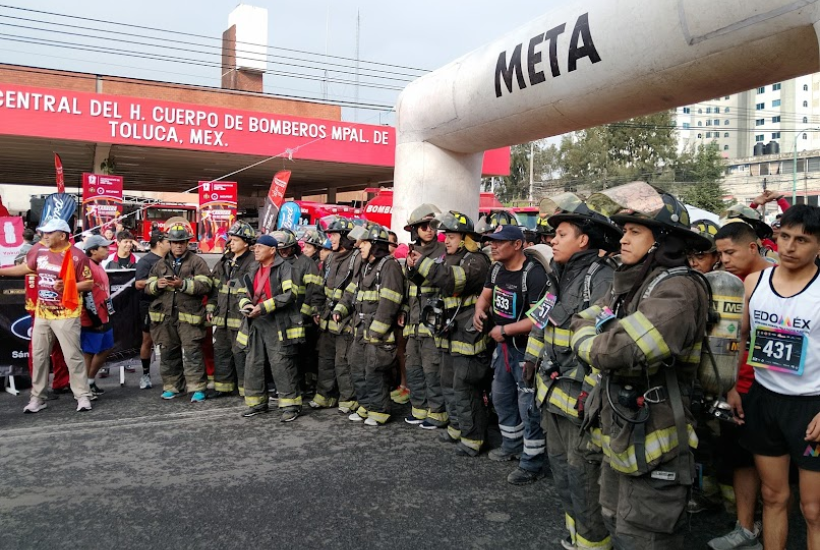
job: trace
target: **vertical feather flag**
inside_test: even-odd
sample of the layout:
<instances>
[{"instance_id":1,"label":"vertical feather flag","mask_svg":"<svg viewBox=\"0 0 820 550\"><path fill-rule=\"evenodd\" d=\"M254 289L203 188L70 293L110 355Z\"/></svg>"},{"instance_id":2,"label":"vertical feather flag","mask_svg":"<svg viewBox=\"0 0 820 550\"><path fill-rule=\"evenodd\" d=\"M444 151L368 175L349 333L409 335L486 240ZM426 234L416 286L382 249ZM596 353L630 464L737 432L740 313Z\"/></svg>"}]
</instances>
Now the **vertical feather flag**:
<instances>
[{"instance_id":1,"label":"vertical feather flag","mask_svg":"<svg viewBox=\"0 0 820 550\"><path fill-rule=\"evenodd\" d=\"M79 293L77 287L75 266L73 261L72 246L69 246L65 252L60 271L59 277L64 283L63 294L61 302L66 309L73 310L79 306Z\"/></svg>"},{"instance_id":2,"label":"vertical feather flag","mask_svg":"<svg viewBox=\"0 0 820 550\"><path fill-rule=\"evenodd\" d=\"M56 182L58 193L64 193L65 189L64 174L62 162L60 156L55 152L54 154L55 158Z\"/></svg>"}]
</instances>

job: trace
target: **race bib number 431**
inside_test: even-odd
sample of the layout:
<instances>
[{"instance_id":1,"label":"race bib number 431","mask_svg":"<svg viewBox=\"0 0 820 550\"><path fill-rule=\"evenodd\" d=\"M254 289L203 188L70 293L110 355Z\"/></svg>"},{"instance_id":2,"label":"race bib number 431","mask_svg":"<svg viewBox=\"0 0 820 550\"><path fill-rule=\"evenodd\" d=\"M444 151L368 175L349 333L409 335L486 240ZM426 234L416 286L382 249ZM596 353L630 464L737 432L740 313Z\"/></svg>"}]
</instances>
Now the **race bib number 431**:
<instances>
[{"instance_id":1,"label":"race bib number 431","mask_svg":"<svg viewBox=\"0 0 820 550\"><path fill-rule=\"evenodd\" d=\"M806 349L808 342L804 335L799 333L773 329L757 328L752 336L748 363L754 367L767 369L799 376L803 374L805 363Z\"/></svg>"}]
</instances>

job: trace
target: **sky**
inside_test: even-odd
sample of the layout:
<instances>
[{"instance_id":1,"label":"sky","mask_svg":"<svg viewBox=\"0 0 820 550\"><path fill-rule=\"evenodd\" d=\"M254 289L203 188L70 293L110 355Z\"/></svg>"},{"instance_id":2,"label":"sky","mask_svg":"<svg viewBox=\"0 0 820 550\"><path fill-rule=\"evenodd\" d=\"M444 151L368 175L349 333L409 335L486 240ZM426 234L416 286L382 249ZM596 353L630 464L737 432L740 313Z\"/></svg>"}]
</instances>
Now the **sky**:
<instances>
[{"instance_id":1,"label":"sky","mask_svg":"<svg viewBox=\"0 0 820 550\"><path fill-rule=\"evenodd\" d=\"M369 81L391 89L358 88L358 102L378 106L371 110L344 109L344 118L364 123L394 123L390 109L407 80L445 64L539 16L567 3L567 0L518 0L511 2L448 0L415 0L411 2L364 0L303 0L295 2L254 1L249 4L268 9L269 46L301 51L270 50L269 70L303 74L307 71L321 79L326 67L332 80L346 80L350 83L328 82L326 92L329 99L355 101L356 18L360 15L359 59L409 68L377 67L397 74L378 73L379 78L366 78L362 69L359 82ZM228 15L237 5L236 0L159 0L121 1L85 0L76 3L57 0L0 0L0 60L6 63L219 87L220 36L228 26ZM265 91L282 95L322 98L325 92L321 81L265 74ZM136 57L137 53L150 56L164 55L189 61L175 62ZM173 31L172 34L113 24L120 23ZM347 59L311 56L301 52L327 53ZM80 51L74 48L102 48L105 52ZM321 68L317 72L304 68L308 65ZM178 33L197 34L206 38L186 36ZM51 15L13 8L60 14ZM75 17L96 19L100 22L82 20ZM331 68L326 62L344 66Z\"/></svg>"}]
</instances>

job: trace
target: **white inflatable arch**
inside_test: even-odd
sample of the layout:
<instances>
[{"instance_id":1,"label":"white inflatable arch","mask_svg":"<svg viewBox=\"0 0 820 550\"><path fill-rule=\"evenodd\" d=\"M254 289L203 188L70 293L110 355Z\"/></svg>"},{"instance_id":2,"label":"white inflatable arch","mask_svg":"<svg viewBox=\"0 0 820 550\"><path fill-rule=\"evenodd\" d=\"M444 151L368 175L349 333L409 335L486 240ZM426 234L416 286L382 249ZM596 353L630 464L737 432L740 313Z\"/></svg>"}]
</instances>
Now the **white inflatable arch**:
<instances>
[{"instance_id":1,"label":"white inflatable arch","mask_svg":"<svg viewBox=\"0 0 820 550\"><path fill-rule=\"evenodd\" d=\"M411 209L423 202L432 202L444 210L455 209L477 216L482 157L484 150L515 144L689 104L820 71L820 48L817 41L820 0L589 0L576 2L543 16L409 84L397 101L397 140L392 229L401 230Z\"/></svg>"}]
</instances>

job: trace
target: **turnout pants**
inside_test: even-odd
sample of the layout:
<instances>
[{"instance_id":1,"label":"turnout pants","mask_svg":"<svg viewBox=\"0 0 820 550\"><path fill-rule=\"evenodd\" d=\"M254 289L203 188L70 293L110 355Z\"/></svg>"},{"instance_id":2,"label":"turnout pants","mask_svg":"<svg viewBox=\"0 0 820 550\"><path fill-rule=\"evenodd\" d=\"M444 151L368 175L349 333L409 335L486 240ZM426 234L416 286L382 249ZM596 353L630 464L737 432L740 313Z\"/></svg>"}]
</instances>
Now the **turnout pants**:
<instances>
[{"instance_id":1,"label":"turnout pants","mask_svg":"<svg viewBox=\"0 0 820 550\"><path fill-rule=\"evenodd\" d=\"M392 368L396 358L397 348L395 344L366 344L364 348L365 356L365 382L364 387L367 416L382 424L386 423L390 419L391 409L390 390L392 386Z\"/></svg>"},{"instance_id":2,"label":"turnout pants","mask_svg":"<svg viewBox=\"0 0 820 550\"><path fill-rule=\"evenodd\" d=\"M236 338L238 330L227 328L215 328L213 329L214 339L214 349L215 371L214 375L215 383L214 389L221 392L231 392L238 386L240 395L244 397L244 377L246 357L246 351L236 346Z\"/></svg>"},{"instance_id":3,"label":"turnout pants","mask_svg":"<svg viewBox=\"0 0 820 550\"><path fill-rule=\"evenodd\" d=\"M274 321L263 316L254 319L250 326L248 342L244 387L245 391L245 403L250 407L268 404L269 399L265 375L269 365L278 393L279 409L301 408L302 402L296 363L297 345L285 345L277 339L278 328Z\"/></svg>"},{"instance_id":4,"label":"turnout pants","mask_svg":"<svg viewBox=\"0 0 820 550\"><path fill-rule=\"evenodd\" d=\"M455 400L454 385L454 358L448 350L442 350L440 360L440 382L441 388L449 423L447 427L448 435L454 440L459 440L460 436L460 424Z\"/></svg>"},{"instance_id":5,"label":"turnout pants","mask_svg":"<svg viewBox=\"0 0 820 550\"><path fill-rule=\"evenodd\" d=\"M339 406L355 410L358 406L355 389L353 381L349 359L349 353L353 340L353 335L349 333L344 333L336 337L335 371L339 392Z\"/></svg>"},{"instance_id":6,"label":"turnout pants","mask_svg":"<svg viewBox=\"0 0 820 550\"><path fill-rule=\"evenodd\" d=\"M484 402L483 393L485 381L488 371L488 358L486 352L475 356L452 356L454 404L460 437L459 445L464 447L467 452L473 456L477 456L486 438L488 419L488 412Z\"/></svg>"},{"instance_id":7,"label":"turnout pants","mask_svg":"<svg viewBox=\"0 0 820 550\"><path fill-rule=\"evenodd\" d=\"M356 412L362 417L366 418L368 415L366 379L366 352L367 344L359 338L354 338L350 344L348 355L348 360L350 371L350 376L358 406Z\"/></svg>"},{"instance_id":8,"label":"turnout pants","mask_svg":"<svg viewBox=\"0 0 820 550\"><path fill-rule=\"evenodd\" d=\"M527 471L540 473L544 467L546 443L545 436L540 424L540 414L534 404L535 390L524 386L521 364L525 353L506 342L497 347L493 359L494 378L492 384L492 392L493 404L499 419L499 426L502 437L502 449L509 454L521 454L519 467Z\"/></svg>"},{"instance_id":9,"label":"turnout pants","mask_svg":"<svg viewBox=\"0 0 820 550\"><path fill-rule=\"evenodd\" d=\"M446 425L448 420L441 387L439 370L441 358L441 350L436 347L435 340L431 337L411 336L407 338L406 351L406 377L409 390L413 416L418 419L427 419L430 423L440 426Z\"/></svg>"},{"instance_id":10,"label":"turnout pants","mask_svg":"<svg viewBox=\"0 0 820 550\"><path fill-rule=\"evenodd\" d=\"M545 404L542 410L542 427L547 436L549 452L548 456L553 476L553 480L565 513L566 525L573 543L579 549L597 549L606 550L613 546L601 513L598 482L603 454L586 450L587 438L582 436L579 424L564 416L550 412Z\"/></svg>"},{"instance_id":11,"label":"turnout pants","mask_svg":"<svg viewBox=\"0 0 820 550\"><path fill-rule=\"evenodd\" d=\"M336 354L336 342L337 336L331 333L321 330L318 335L318 355L317 374L316 393L313 399L316 403L323 407L331 407L335 405L337 401L338 391L337 387L335 366Z\"/></svg>"},{"instance_id":12,"label":"turnout pants","mask_svg":"<svg viewBox=\"0 0 820 550\"><path fill-rule=\"evenodd\" d=\"M652 478L650 474L636 477L621 474L611 469L606 459L601 467L600 484L600 500L604 522L612 538L613 546L616 550L681 550L685 549L683 528L685 524L686 510L690 487L682 485L675 481L668 481ZM675 471L674 464L667 463L659 466L655 471Z\"/></svg>"},{"instance_id":13,"label":"turnout pants","mask_svg":"<svg viewBox=\"0 0 820 550\"><path fill-rule=\"evenodd\" d=\"M68 319L50 320L38 316L32 330L32 378L31 397L45 400L49 374L49 358L55 338L59 343L67 365L70 386L75 399L83 397L91 397L83 355L80 346L80 340L81 322L79 317Z\"/></svg>"},{"instance_id":14,"label":"turnout pants","mask_svg":"<svg viewBox=\"0 0 820 550\"><path fill-rule=\"evenodd\" d=\"M318 338L318 328L310 318L305 318L304 322L305 332L305 342L298 345L298 350L297 362L301 389L308 392L313 391L317 384Z\"/></svg>"},{"instance_id":15,"label":"turnout pants","mask_svg":"<svg viewBox=\"0 0 820 550\"><path fill-rule=\"evenodd\" d=\"M163 383L163 390L178 393L185 391L191 392L204 391L207 386L207 379L203 354L202 345L206 332L204 326L196 326L168 317L163 322L153 324L151 328L152 339L160 348L160 372Z\"/></svg>"}]
</instances>

